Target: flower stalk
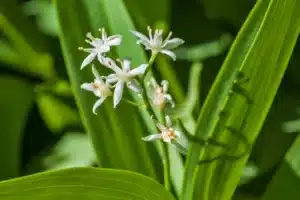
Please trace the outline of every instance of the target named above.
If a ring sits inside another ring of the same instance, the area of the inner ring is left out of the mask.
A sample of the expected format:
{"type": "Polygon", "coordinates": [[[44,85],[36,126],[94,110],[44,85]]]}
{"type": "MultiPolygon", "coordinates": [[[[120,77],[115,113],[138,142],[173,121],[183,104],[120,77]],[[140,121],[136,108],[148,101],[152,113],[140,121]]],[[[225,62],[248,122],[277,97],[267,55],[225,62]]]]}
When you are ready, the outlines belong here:
{"type": "MultiPolygon", "coordinates": [[[[113,96],[113,107],[116,108],[122,100],[132,105],[140,107],[144,105],[148,113],[152,118],[153,122],[156,126],[158,132],[142,138],[145,141],[153,141],[158,140],[161,142],[162,150],[162,158],[164,174],[164,185],[167,190],[171,190],[170,162],[168,149],[168,145],[180,138],[181,133],[173,128],[172,126],[170,117],[166,115],[165,108],[166,104],[171,104],[172,109],[175,105],[170,94],[167,93],[168,87],[168,81],[164,80],[162,81],[161,86],[158,84],[152,84],[153,91],[147,89],[146,78],[151,70],[157,55],[159,53],[169,56],[174,60],[176,59],[176,55],[171,50],[184,43],[183,39],[177,38],[171,39],[172,33],[170,32],[167,37],[163,40],[163,31],[158,29],[152,32],[152,28],[148,27],[149,37],[136,31],[131,31],[138,39],[137,43],[143,45],[146,50],[151,50],[151,56],[147,64],[142,64],[134,68],[131,67],[131,62],[128,58],[123,60],[117,59],[113,60],[112,58],[106,56],[112,47],[120,45],[122,40],[122,35],[117,35],[107,36],[104,28],[100,29],[102,36],[101,38],[94,37],[91,33],[88,32],[86,42],[92,47],[88,48],[81,47],[78,49],[84,51],[90,54],[82,61],[81,68],[82,70],[94,60],[98,60],[100,64],[114,72],[106,76],[101,76],[93,65],[92,70],[95,78],[94,81],[82,84],[82,88],[93,93],[98,99],[95,103],[92,110],[96,115],[96,110],[108,96],[113,96]],[[139,95],[143,99],[143,104],[141,105],[123,98],[123,93],[126,87],[139,95]],[[155,109],[157,107],[162,117],[159,121],[160,117],[156,115],[155,109]],[[147,94],[151,92],[152,96],[147,94]]],[[[154,76],[150,78],[156,83],[154,76]]]]}

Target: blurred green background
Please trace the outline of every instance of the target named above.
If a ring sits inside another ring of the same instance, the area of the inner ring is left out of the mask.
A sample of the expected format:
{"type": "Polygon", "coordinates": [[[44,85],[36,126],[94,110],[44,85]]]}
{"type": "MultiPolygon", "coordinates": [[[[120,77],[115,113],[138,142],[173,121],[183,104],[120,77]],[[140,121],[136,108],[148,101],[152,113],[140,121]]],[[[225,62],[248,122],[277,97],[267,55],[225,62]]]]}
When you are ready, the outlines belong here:
{"type": "MultiPolygon", "coordinates": [[[[0,0],[0,133],[0,155],[1,159],[0,172],[0,180],[31,174],[47,170],[78,166],[98,166],[95,154],[83,127],[69,82],[63,57],[58,37],[59,28],[55,9],[50,0],[0,0]]],[[[200,106],[203,101],[224,59],[232,41],[238,32],[249,12],[255,3],[255,0],[157,0],[148,1],[132,0],[123,0],[138,30],[145,32],[147,25],[172,30],[175,36],[182,38],[186,41],[183,47],[177,51],[178,61],[174,65],[176,76],[183,88],[188,88],[189,74],[191,64],[196,61],[202,61],[204,66],[201,78],[201,87],[200,106]]],[[[300,40],[298,40],[287,70],[262,131],[257,140],[251,154],[248,167],[244,172],[243,178],[235,196],[236,199],[255,199],[263,194],[276,171],[281,165],[286,154],[300,129],[300,95],[299,91],[300,81],[300,40]]],[[[94,19],[102,17],[95,8],[94,19]]],[[[163,72],[154,71],[158,76],[163,72]]],[[[89,5],[84,3],[90,0],[83,0],[83,5],[89,5]]],[[[169,62],[164,59],[160,62],[169,62]]],[[[125,108],[120,112],[126,112],[125,108]]]]}

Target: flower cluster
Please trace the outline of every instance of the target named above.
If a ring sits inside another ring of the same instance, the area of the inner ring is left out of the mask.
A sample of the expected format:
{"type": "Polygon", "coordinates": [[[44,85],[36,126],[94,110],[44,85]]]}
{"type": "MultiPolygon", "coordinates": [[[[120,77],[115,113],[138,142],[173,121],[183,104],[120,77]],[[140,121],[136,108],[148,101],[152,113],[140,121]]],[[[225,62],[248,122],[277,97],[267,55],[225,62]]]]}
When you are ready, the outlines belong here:
{"type": "MultiPolygon", "coordinates": [[[[152,64],[151,62],[140,65],[134,68],[131,67],[131,61],[128,59],[113,59],[107,55],[111,49],[111,47],[120,45],[122,41],[122,35],[117,35],[107,36],[105,29],[103,28],[98,30],[101,32],[101,38],[94,37],[91,33],[87,33],[86,38],[87,36],[86,42],[92,46],[88,48],[79,47],[79,49],[90,54],[82,61],[81,70],[90,64],[97,58],[97,59],[101,65],[111,70],[113,72],[106,76],[101,76],[94,65],[92,67],[92,72],[95,78],[94,78],[93,82],[81,84],[82,89],[92,92],[98,99],[95,103],[92,109],[93,113],[97,114],[96,110],[104,101],[106,99],[111,96],[113,97],[113,107],[116,108],[122,99],[123,93],[125,86],[129,89],[138,94],[143,98],[144,102],[150,103],[153,105],[146,109],[153,109],[152,106],[157,108],[165,115],[165,124],[156,122],[156,125],[160,131],[160,133],[141,138],[146,141],[150,141],[160,139],[167,143],[171,143],[171,141],[180,137],[180,133],[172,128],[171,120],[169,116],[164,113],[166,105],[170,104],[173,108],[175,105],[170,94],[168,92],[168,82],[164,79],[159,86],[153,77],[147,86],[150,86],[151,95],[148,96],[147,91],[143,91],[146,87],[143,79],[152,64]]],[[[173,60],[177,59],[175,55],[171,50],[184,43],[183,39],[175,38],[171,39],[172,34],[171,31],[163,41],[163,30],[155,30],[153,35],[151,28],[148,26],[149,37],[137,31],[131,31],[138,39],[137,43],[143,45],[146,50],[151,50],[151,57],[153,61],[158,53],[161,53],[170,56],[173,60]]]]}

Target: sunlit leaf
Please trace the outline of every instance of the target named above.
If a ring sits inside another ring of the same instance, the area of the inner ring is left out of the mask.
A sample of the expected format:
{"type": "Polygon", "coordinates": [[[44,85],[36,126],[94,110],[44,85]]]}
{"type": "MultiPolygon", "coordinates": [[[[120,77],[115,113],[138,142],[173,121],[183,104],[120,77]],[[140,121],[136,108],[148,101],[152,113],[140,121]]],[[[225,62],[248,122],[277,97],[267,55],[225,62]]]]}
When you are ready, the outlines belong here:
{"type": "Polygon", "coordinates": [[[271,0],[269,1],[258,1],[245,23],[237,37],[216,79],[208,96],[198,119],[197,136],[206,138],[211,137],[217,138],[232,146],[232,151],[226,152],[224,150],[208,148],[201,153],[201,146],[197,144],[193,144],[188,158],[184,187],[183,198],[190,198],[192,194],[191,180],[195,180],[197,191],[196,197],[204,200],[217,199],[230,199],[239,181],[244,166],[248,156],[245,156],[233,162],[223,160],[206,165],[198,166],[199,159],[212,158],[222,153],[226,153],[232,155],[241,155],[248,151],[247,143],[253,143],[259,133],[278,88],[286,68],[298,35],[300,26],[300,19],[299,14],[300,2],[293,0],[287,1],[271,0]],[[264,90],[267,84],[269,90],[264,90]],[[248,142],[243,140],[244,136],[248,142]],[[282,29],[278,30],[279,25],[282,29]],[[194,174],[196,168],[197,174],[194,174]],[[238,134],[243,136],[237,137],[238,134]],[[196,180],[194,176],[197,175],[196,180]]]}
{"type": "Polygon", "coordinates": [[[0,183],[0,198],[8,200],[17,200],[21,199],[26,200],[31,200],[35,199],[44,200],[60,199],[71,200],[96,200],[101,199],[105,200],[120,199],[144,199],[155,200],[160,199],[171,200],[175,199],[163,187],[155,181],[144,176],[134,173],[125,171],[106,169],[84,168],[73,168],[64,170],[47,172],[1,182],[0,183]]]}

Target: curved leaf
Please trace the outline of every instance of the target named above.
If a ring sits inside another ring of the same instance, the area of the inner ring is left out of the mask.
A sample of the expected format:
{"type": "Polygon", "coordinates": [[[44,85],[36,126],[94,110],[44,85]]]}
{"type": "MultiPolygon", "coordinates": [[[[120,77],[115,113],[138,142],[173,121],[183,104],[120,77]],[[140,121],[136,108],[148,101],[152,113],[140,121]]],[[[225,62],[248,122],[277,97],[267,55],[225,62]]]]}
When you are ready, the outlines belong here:
{"type": "MultiPolygon", "coordinates": [[[[236,39],[208,96],[198,119],[197,137],[213,137],[231,145],[233,150],[225,153],[232,155],[238,155],[246,151],[245,142],[243,143],[226,128],[229,126],[237,130],[238,134],[243,135],[251,144],[255,140],[262,126],[280,83],[286,68],[298,35],[300,26],[300,14],[298,11],[300,7],[300,2],[296,0],[288,0],[284,1],[278,0],[262,0],[257,2],[255,7],[249,16],[236,39]],[[241,72],[248,81],[241,83],[241,72]],[[236,86],[243,88],[237,92],[236,86]],[[225,112],[227,116],[220,115],[225,112]],[[281,27],[280,31],[277,27],[281,27]],[[268,89],[264,88],[268,85],[268,89]]],[[[204,200],[209,199],[230,199],[234,191],[238,184],[242,171],[247,159],[247,155],[237,161],[231,162],[224,160],[198,167],[199,158],[211,158],[224,152],[212,149],[205,150],[201,152],[201,148],[198,144],[193,144],[189,155],[185,179],[186,190],[182,196],[188,198],[192,193],[191,187],[187,186],[192,180],[196,180],[197,185],[197,197],[204,200]],[[193,175],[197,175],[196,179],[193,175]]]]}
{"type": "Polygon", "coordinates": [[[11,180],[0,182],[0,198],[7,200],[17,200],[21,199],[26,200],[31,200],[35,199],[44,200],[51,200],[55,198],[69,200],[82,200],[131,199],[140,199],[155,200],[159,199],[170,200],[174,199],[171,194],[166,191],[163,186],[151,179],[136,173],[118,170],[89,168],[73,168],[64,170],[41,173],[11,180]]]}

